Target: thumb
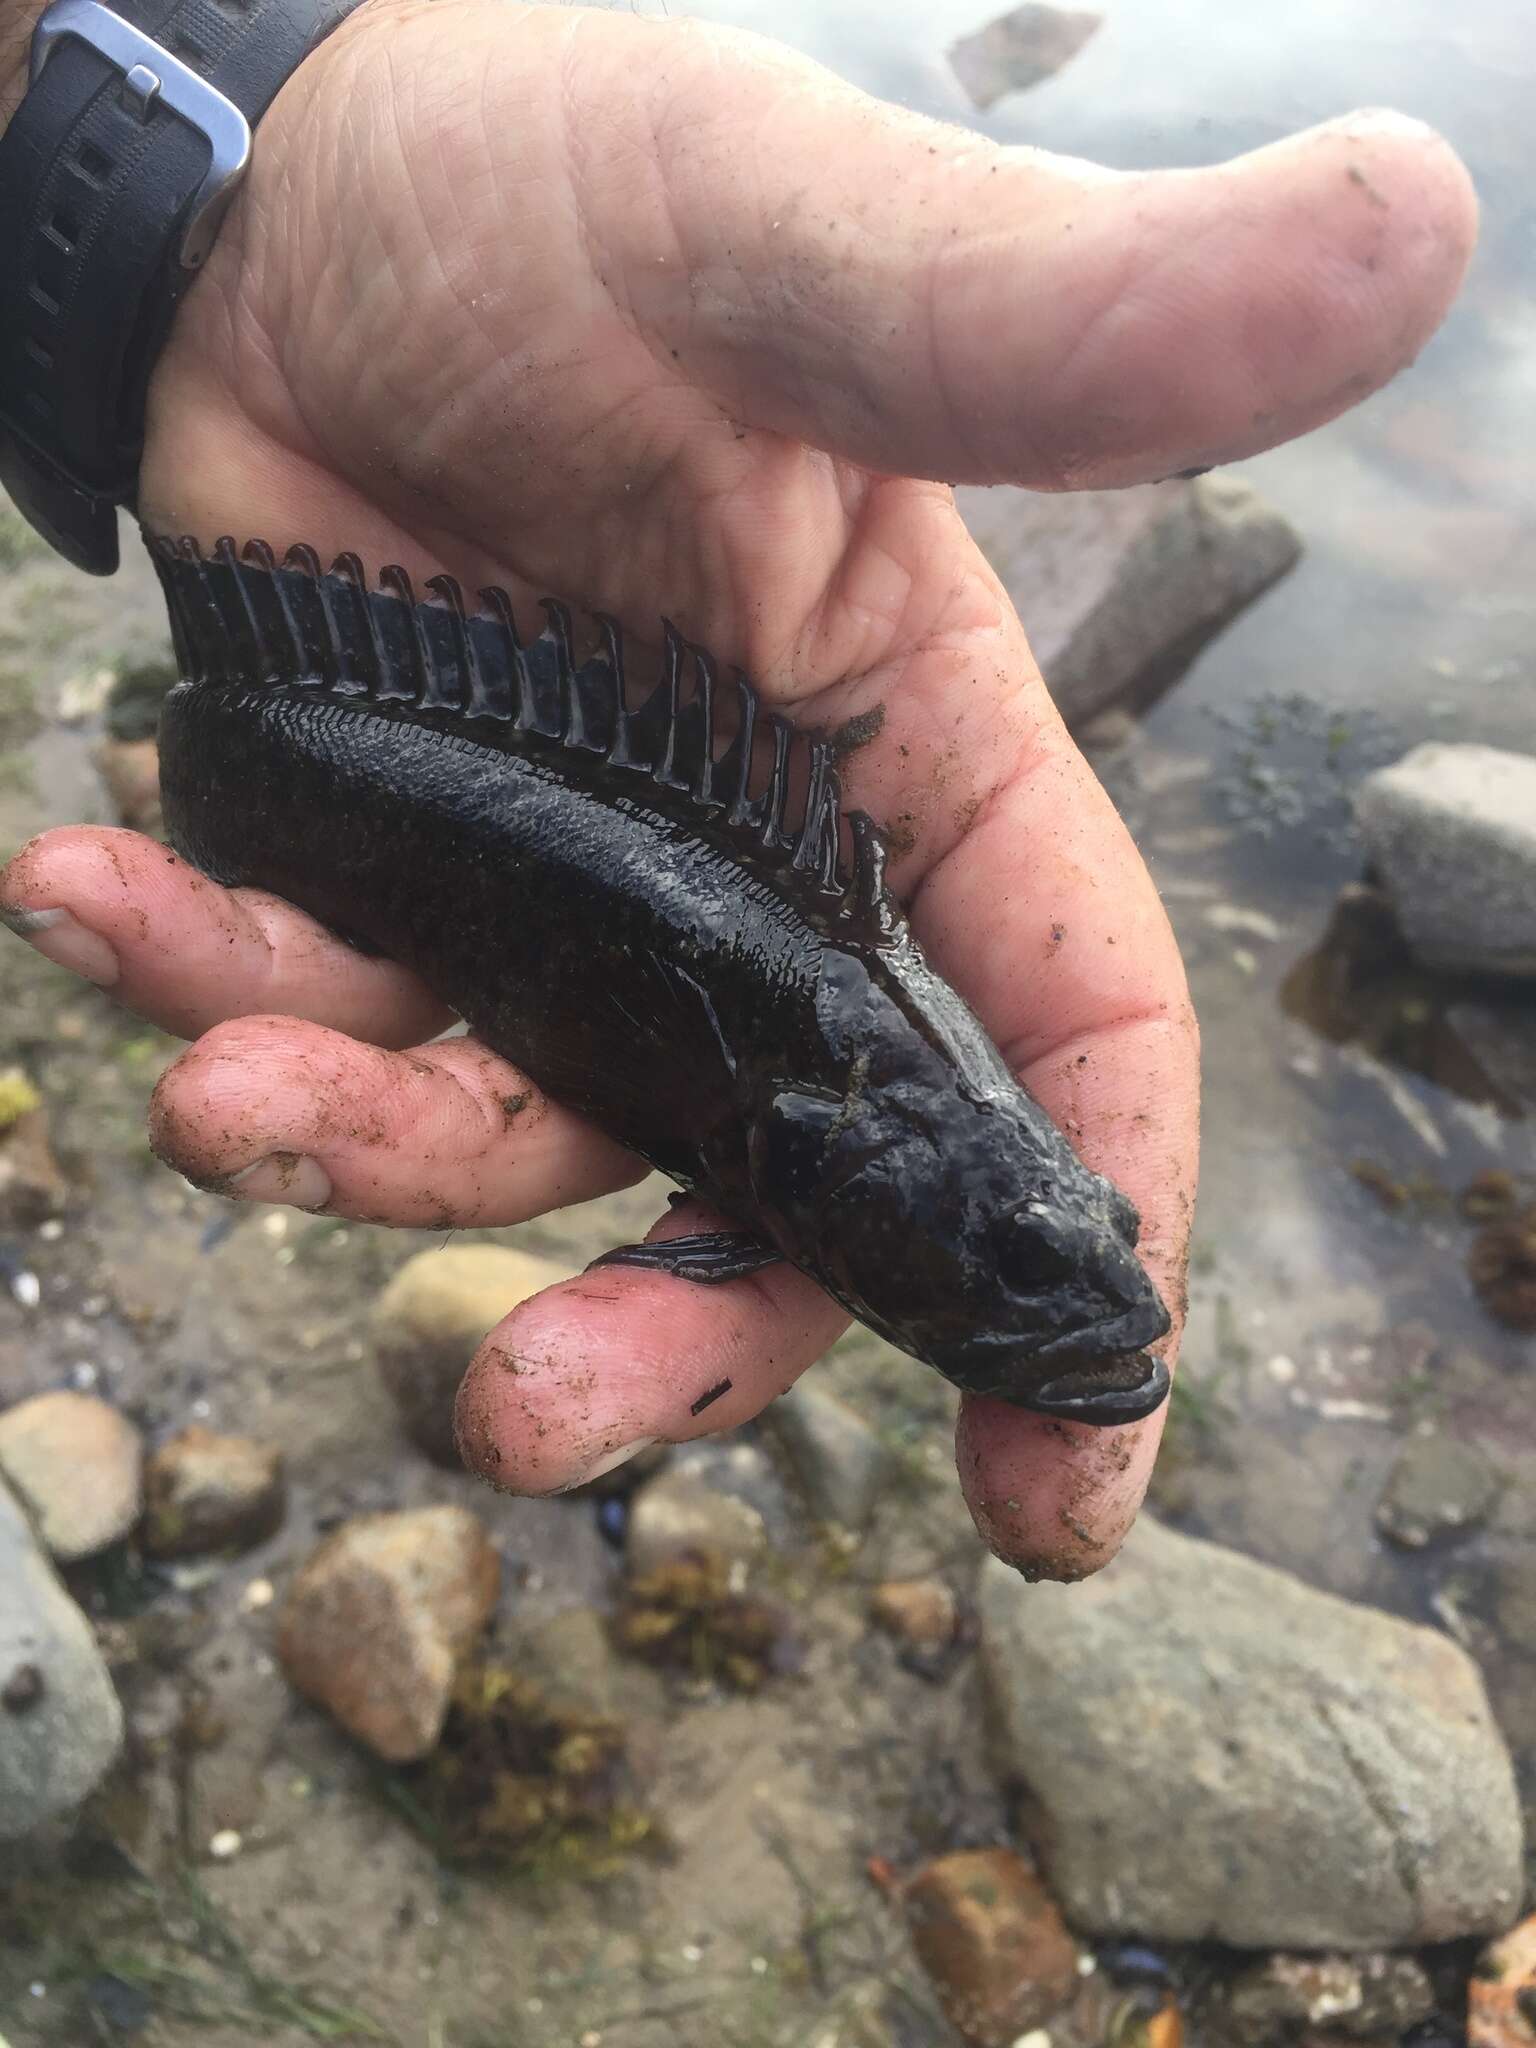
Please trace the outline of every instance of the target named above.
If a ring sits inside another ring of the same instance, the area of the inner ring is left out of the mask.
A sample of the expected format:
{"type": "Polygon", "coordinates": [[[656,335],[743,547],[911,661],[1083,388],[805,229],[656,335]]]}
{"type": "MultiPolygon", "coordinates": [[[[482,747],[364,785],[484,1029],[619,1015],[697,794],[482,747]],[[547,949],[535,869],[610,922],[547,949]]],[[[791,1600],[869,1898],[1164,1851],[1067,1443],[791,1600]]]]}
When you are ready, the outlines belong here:
{"type": "MultiPolygon", "coordinates": [[[[890,473],[1047,487],[1122,485],[1252,453],[1314,427],[1367,395],[1413,358],[1451,304],[1476,239],[1476,201],[1462,163],[1432,130],[1395,113],[1355,113],[1213,169],[1124,175],[1024,148],[1009,148],[879,103],[780,47],[738,33],[661,23],[628,25],[655,44],[647,64],[607,18],[586,40],[633,79],[647,76],[657,209],[675,257],[634,267],[626,281],[640,326],[736,417],[890,473]]],[[[588,130],[586,172],[612,189],[601,130],[588,130]]],[[[634,159],[632,129],[608,132],[634,159]]]]}

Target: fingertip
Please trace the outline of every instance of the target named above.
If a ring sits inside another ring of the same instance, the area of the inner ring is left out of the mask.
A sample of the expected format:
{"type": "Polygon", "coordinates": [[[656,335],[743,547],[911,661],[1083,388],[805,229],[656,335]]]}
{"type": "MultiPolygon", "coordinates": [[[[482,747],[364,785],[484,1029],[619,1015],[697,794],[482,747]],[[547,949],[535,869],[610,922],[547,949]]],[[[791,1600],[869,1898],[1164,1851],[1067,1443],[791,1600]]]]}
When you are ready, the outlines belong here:
{"type": "Polygon", "coordinates": [[[1038,1416],[997,1400],[968,1396],[962,1402],[956,1427],[956,1456],[962,1489],[975,1526],[991,1552],[1029,1579],[1069,1583],[1094,1575],[1118,1553],[1142,1503],[1166,1415],[1166,1405],[1145,1421],[1119,1428],[1101,1428],[1038,1416]]]}

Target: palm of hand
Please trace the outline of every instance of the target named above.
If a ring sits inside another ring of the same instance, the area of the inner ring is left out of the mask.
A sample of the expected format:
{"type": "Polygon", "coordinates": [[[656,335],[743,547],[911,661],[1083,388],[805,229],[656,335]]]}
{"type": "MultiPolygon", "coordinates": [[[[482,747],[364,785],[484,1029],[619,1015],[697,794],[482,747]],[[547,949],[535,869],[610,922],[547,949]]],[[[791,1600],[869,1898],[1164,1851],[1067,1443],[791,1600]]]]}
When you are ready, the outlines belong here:
{"type": "MultiPolygon", "coordinates": [[[[966,994],[1024,1081],[1143,1209],[1147,1262],[1177,1309],[1194,1177],[1195,1035],[1176,953],[1147,875],[1045,698],[1017,620],[940,486],[898,474],[1119,483],[1283,436],[1382,379],[1439,314],[1470,231],[1465,197],[1439,147],[1416,133],[1366,131],[1287,166],[1207,174],[1246,184],[1236,235],[1271,235],[1351,149],[1372,153],[1372,177],[1414,184],[1431,236],[1405,237],[1396,290],[1341,288],[1300,369],[1279,334],[1235,378],[1219,347],[1175,373],[1155,346],[1168,277],[1204,214],[1219,220],[1233,196],[1196,179],[1109,181],[888,113],[779,52],[698,27],[458,0],[368,8],[301,72],[267,123],[250,187],[158,375],[142,502],[148,524],[209,539],[228,529],[507,586],[519,605],[550,592],[614,612],[644,636],[663,608],[809,726],[878,725],[844,772],[854,800],[895,828],[895,881],[930,957],[966,994]],[[1023,323],[1025,262],[998,261],[997,243],[1061,271],[1023,323]],[[1127,273],[1129,221],[1157,258],[1127,273]],[[1021,401],[1035,371],[1050,379],[1045,404],[1021,401]]],[[[352,958],[281,905],[225,898],[136,845],[127,892],[178,930],[178,965],[136,955],[95,834],[36,841],[6,873],[6,903],[65,903],[116,947],[124,998],[201,1041],[161,1084],[156,1142],[184,1171],[218,1182],[263,1157],[316,1157],[318,1096],[382,1102],[377,1143],[331,1144],[318,1163],[334,1210],[414,1222],[425,1129],[450,1157],[432,1199],[462,1222],[505,1222],[633,1178],[633,1163],[557,1110],[509,1129],[494,1111],[521,1078],[472,1043],[394,1055],[443,1020],[400,971],[352,958]]],[[[461,1402],[466,1451],[481,1469],[534,1491],[574,1482],[628,1443],[731,1425],[755,1412],[824,1349],[842,1318],[801,1275],[774,1270],[715,1293],[638,1272],[576,1280],[527,1304],[488,1341],[461,1402]],[[729,1378],[733,1391],[696,1422],[686,1391],[729,1378]]],[[[1005,1553],[1070,1576],[1103,1560],[1135,1512],[1157,1425],[1097,1437],[977,1401],[961,1417],[961,1476],[983,1532],[1005,1553]]],[[[1391,233],[1338,182],[1330,233],[1379,267],[1391,233]]],[[[1212,312],[1198,259],[1185,295],[1212,312]]]]}

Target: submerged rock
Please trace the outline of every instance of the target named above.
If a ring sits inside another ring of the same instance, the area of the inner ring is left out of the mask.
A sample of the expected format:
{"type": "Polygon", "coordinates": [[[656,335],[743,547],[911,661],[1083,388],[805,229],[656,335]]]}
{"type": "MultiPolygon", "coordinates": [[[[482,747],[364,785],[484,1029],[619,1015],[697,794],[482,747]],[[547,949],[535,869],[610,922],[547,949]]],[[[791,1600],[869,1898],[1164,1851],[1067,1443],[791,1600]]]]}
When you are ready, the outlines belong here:
{"type": "Polygon", "coordinates": [[[115,1407],[93,1396],[62,1390],[36,1396],[0,1414],[0,1472],[32,1511],[47,1549],[62,1563],[75,1563],[93,1556],[128,1535],[139,1518],[142,1490],[143,1444],[137,1429],[115,1407]]]}
{"type": "Polygon", "coordinates": [[[1179,679],[1204,644],[1294,564],[1301,549],[1295,530],[1248,487],[1232,477],[1210,477],[1107,492],[1034,493],[1006,487],[962,487],[955,495],[965,521],[1029,625],[1030,643],[1049,689],[1068,724],[1077,729],[1110,705],[1144,706],[1179,679]]]}
{"type": "Polygon", "coordinates": [[[1102,13],[1063,9],[1040,0],[1026,0],[1024,4],[956,43],[949,52],[951,65],[974,105],[984,111],[1008,93],[1025,90],[1053,75],[1079,51],[1102,24],[1102,13]]]}
{"type": "Polygon", "coordinates": [[[789,1457],[813,1515],[855,1532],[865,1529],[894,1466],[889,1452],[862,1416],[842,1400],[820,1388],[799,1384],[780,1397],[765,1413],[764,1420],[789,1457]]]}
{"type": "Polygon", "coordinates": [[[278,1627],[278,1653],[290,1681],[330,1712],[353,1736],[390,1762],[412,1761],[427,1755],[439,1738],[460,1663],[494,1612],[500,1588],[501,1560],[478,1520],[464,1508],[442,1506],[422,1510],[364,1516],[345,1524],[324,1542],[297,1574],[286,1595],[278,1627]]]}
{"type": "Polygon", "coordinates": [[[932,1577],[911,1580],[887,1581],[878,1586],[871,1597],[871,1614],[881,1628],[912,1648],[930,1652],[945,1649],[954,1639],[960,1622],[959,1607],[952,1589],[940,1578],[932,1577]]]}
{"type": "Polygon", "coordinates": [[[1474,1969],[1468,1992],[1468,2048],[1532,2048],[1536,2041],[1536,1916],[1525,1919],[1483,1953],[1474,1969]]]}
{"type": "Polygon", "coordinates": [[[1488,1225],[1477,1234],[1468,1253],[1468,1272],[1481,1304],[1492,1316],[1520,1333],[1536,1333],[1536,1206],[1507,1222],[1488,1225]]]}
{"type": "Polygon", "coordinates": [[[1007,2048],[1066,2004],[1077,1988],[1077,1949],[1053,1899],[1035,1874],[1011,1849],[991,1848],[953,1853],[936,1859],[903,1888],[902,1899],[913,1946],[949,2020],[972,2048],[1007,2048]]]}
{"type": "Polygon", "coordinates": [[[1522,1825],[1510,1762],[1472,1660],[1444,1636],[1314,1590],[1288,1574],[1143,1519],[1114,1564],[1081,1586],[1029,1586],[997,1561],[984,1567],[980,1590],[983,1660],[1005,1767],[1028,1795],[1027,1817],[1052,1887],[1075,1922],[1094,1931],[1257,1947],[1368,1948],[1448,1940],[1506,1925],[1522,1891],[1522,1825]]]}
{"type": "Polygon", "coordinates": [[[4,1118],[0,1134],[0,1228],[28,1230],[62,1212],[68,1201],[68,1184],[51,1148],[47,1110],[34,1102],[4,1118]]]}
{"type": "Polygon", "coordinates": [[[184,1557],[211,1551],[249,1549],[273,1534],[280,1525],[286,1503],[280,1452],[248,1437],[223,1435],[193,1424],[164,1443],[150,1460],[145,1473],[145,1509],[140,1541],[147,1554],[160,1557],[184,1557]]]}
{"type": "Polygon", "coordinates": [[[1356,816],[1370,858],[1392,897],[1403,933],[1418,956],[1433,967],[1536,979],[1536,757],[1479,745],[1431,742],[1415,748],[1395,764],[1366,778],[1356,798],[1356,816]]]}
{"type": "Polygon", "coordinates": [[[690,1474],[666,1472],[644,1485],[631,1500],[626,1536],[626,1556],[631,1572],[642,1576],[691,1553],[719,1555],[731,1563],[748,1563],[767,1547],[767,1534],[761,1514],[743,1501],[717,1492],[690,1474]]]}
{"type": "Polygon", "coordinates": [[[1274,2044],[1297,2040],[1311,2027],[1327,2036],[1353,2041],[1383,2036],[1394,2041],[1434,2011],[1434,1990],[1423,1967],[1411,1956],[1299,1956],[1279,1954],[1249,1968],[1226,1986],[1218,2005],[1221,2039],[1237,2048],[1274,2048],[1274,2044]]]}
{"type": "Polygon", "coordinates": [[[1390,1541],[1414,1550],[1474,1527],[1486,1517],[1500,1490],[1500,1475],[1476,1446],[1436,1432],[1411,1438],[1397,1457],[1376,1512],[1376,1526],[1390,1541]]]}
{"type": "Polygon", "coordinates": [[[503,1246],[466,1243],[421,1252],[404,1263],[381,1294],[373,1312],[372,1325],[378,1371],[413,1442],[437,1463],[454,1469],[461,1463],[454,1438],[454,1403],[460,1381],[480,1343],[503,1317],[534,1293],[567,1276],[565,1269],[526,1253],[503,1246]]]}
{"type": "Polygon", "coordinates": [[[4,1484],[0,1482],[0,1840],[14,1840],[68,1818],[97,1785],[118,1756],[123,1730],[122,1710],[88,1620],[65,1591],[36,1542],[25,1512],[4,1484]]]}

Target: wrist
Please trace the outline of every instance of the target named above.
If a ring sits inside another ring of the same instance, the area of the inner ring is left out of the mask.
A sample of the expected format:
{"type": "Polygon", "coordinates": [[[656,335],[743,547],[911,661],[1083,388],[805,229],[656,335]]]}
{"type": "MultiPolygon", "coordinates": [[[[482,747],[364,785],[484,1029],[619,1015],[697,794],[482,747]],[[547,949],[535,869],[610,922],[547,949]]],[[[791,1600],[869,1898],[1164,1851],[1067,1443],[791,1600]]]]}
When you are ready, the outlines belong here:
{"type": "Polygon", "coordinates": [[[46,4],[46,0],[0,0],[0,134],[4,130],[26,88],[29,50],[33,29],[46,4]]]}

